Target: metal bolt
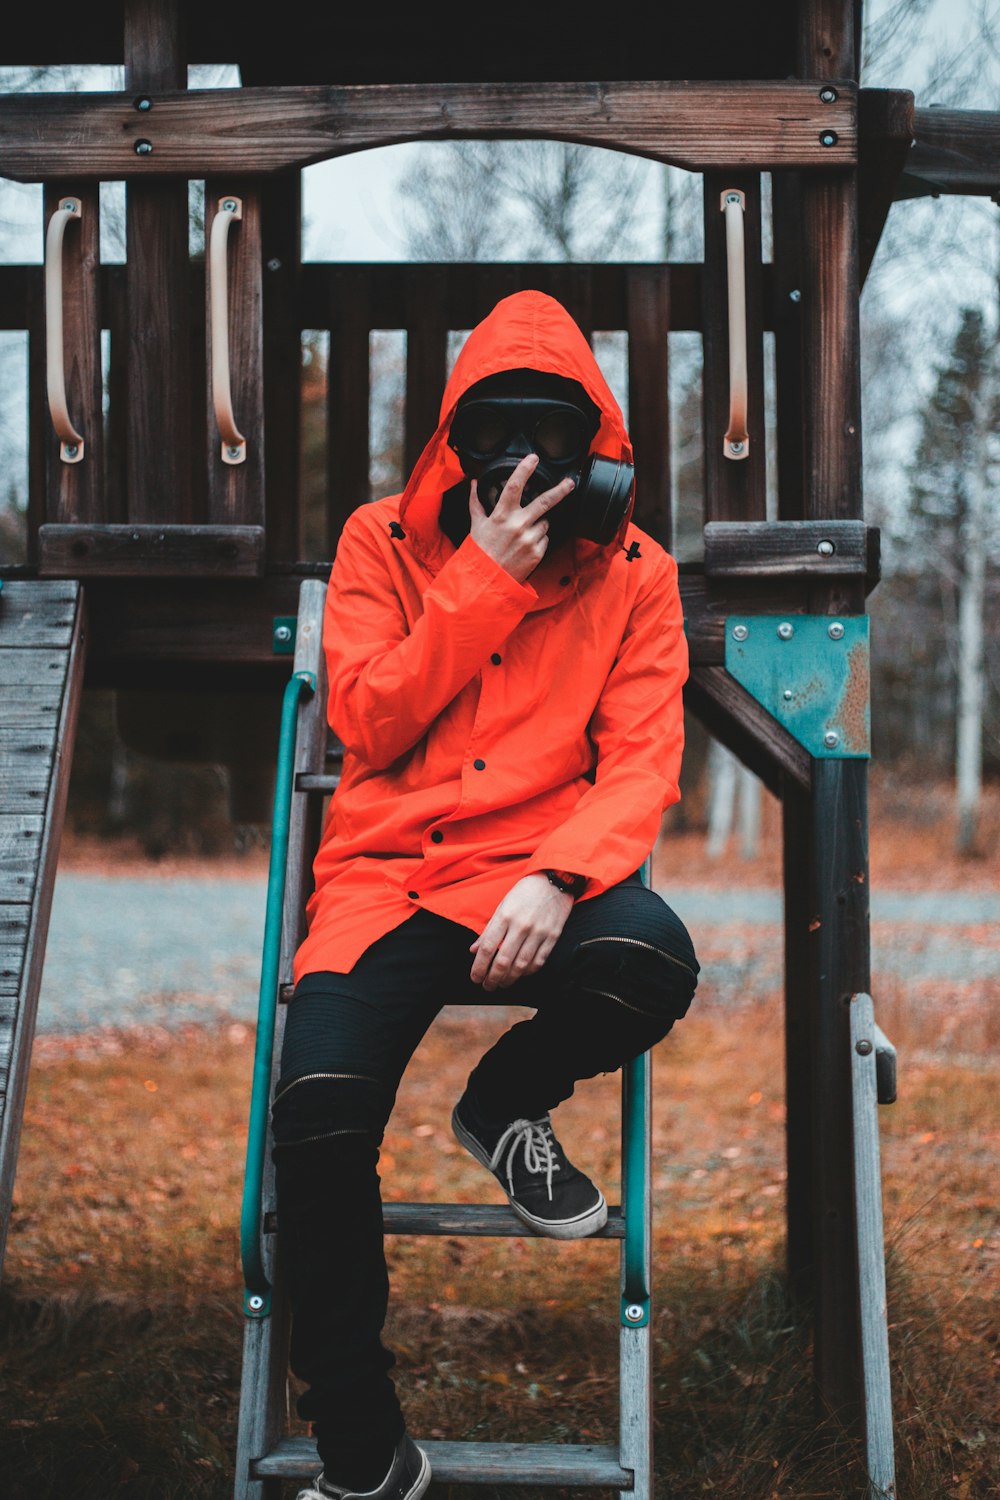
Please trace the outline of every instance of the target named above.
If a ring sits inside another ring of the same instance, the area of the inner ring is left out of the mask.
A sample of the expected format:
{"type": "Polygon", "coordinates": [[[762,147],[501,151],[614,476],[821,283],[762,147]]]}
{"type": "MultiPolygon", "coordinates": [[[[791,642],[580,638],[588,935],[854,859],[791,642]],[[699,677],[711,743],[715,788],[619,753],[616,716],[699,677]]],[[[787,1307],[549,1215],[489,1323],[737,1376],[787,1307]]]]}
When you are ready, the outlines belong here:
{"type": "Polygon", "coordinates": [[[827,748],[832,749],[838,745],[839,741],[839,736],[837,732],[829,729],[824,735],[824,744],[827,748]]]}
{"type": "Polygon", "coordinates": [[[827,130],[820,133],[819,138],[820,144],[825,147],[832,147],[836,145],[839,138],[837,132],[831,130],[827,130]]]}
{"type": "Polygon", "coordinates": [[[785,689],[783,693],[783,697],[785,701],[790,701],[793,695],[791,689],[785,689]]]}
{"type": "Polygon", "coordinates": [[[782,622],[777,628],[777,635],[783,640],[788,640],[792,638],[794,633],[794,628],[790,622],[782,622]]]}
{"type": "Polygon", "coordinates": [[[134,106],[137,111],[144,112],[148,112],[152,106],[152,100],[147,96],[138,96],[134,102],[134,106]]]}
{"type": "Polygon", "coordinates": [[[739,623],[733,629],[732,634],[734,639],[738,641],[745,641],[748,637],[748,627],[739,623]]]}
{"type": "Polygon", "coordinates": [[[260,1311],[264,1305],[264,1298],[258,1294],[253,1294],[248,1299],[248,1307],[254,1311],[260,1311]]]}
{"type": "Polygon", "coordinates": [[[280,259],[275,256],[267,261],[267,269],[272,272],[275,272],[281,269],[282,263],[280,259]]]}
{"type": "Polygon", "coordinates": [[[839,622],[832,622],[828,628],[828,634],[832,640],[838,640],[842,639],[845,633],[845,628],[843,624],[839,622]]]}
{"type": "Polygon", "coordinates": [[[871,1041],[867,1039],[860,1039],[856,1044],[856,1052],[860,1055],[865,1056],[870,1055],[873,1049],[873,1045],[871,1041]]]}
{"type": "Polygon", "coordinates": [[[65,199],[62,205],[64,209],[72,213],[77,212],[77,204],[75,200],[65,199]]]}
{"type": "Polygon", "coordinates": [[[286,643],[291,640],[292,634],[290,627],[284,625],[276,627],[274,634],[275,641],[282,643],[286,643]]]}
{"type": "Polygon", "coordinates": [[[822,556],[829,557],[835,555],[835,545],[830,539],[823,539],[818,542],[816,551],[822,556]]]}
{"type": "Polygon", "coordinates": [[[147,156],[153,153],[153,145],[148,139],[139,139],[134,144],[134,150],[136,155],[141,156],[147,156]]]}
{"type": "Polygon", "coordinates": [[[730,442],[729,446],[731,453],[741,453],[744,449],[745,445],[743,441],[734,441],[730,442]]]}
{"type": "Polygon", "coordinates": [[[227,456],[231,459],[236,459],[240,457],[241,449],[239,446],[233,445],[227,447],[227,456]]]}
{"type": "Polygon", "coordinates": [[[823,87],[819,93],[819,97],[822,102],[827,104],[837,102],[838,94],[836,89],[829,85],[823,87]]]}
{"type": "Polygon", "coordinates": [[[229,198],[223,200],[221,204],[221,210],[228,212],[236,212],[237,204],[234,199],[229,198]]]}
{"type": "Polygon", "coordinates": [[[67,458],[75,458],[79,451],[78,444],[67,444],[64,451],[67,458]]]}
{"type": "Polygon", "coordinates": [[[628,1305],[625,1309],[625,1316],[628,1321],[633,1322],[641,1322],[644,1316],[644,1310],[641,1305],[633,1303],[628,1305]]]}
{"type": "Polygon", "coordinates": [[[731,192],[726,195],[725,201],[727,205],[739,205],[741,201],[740,194],[737,192],[731,192]]]}
{"type": "Polygon", "coordinates": [[[796,304],[800,302],[802,295],[800,289],[794,289],[789,292],[789,300],[796,304]]]}

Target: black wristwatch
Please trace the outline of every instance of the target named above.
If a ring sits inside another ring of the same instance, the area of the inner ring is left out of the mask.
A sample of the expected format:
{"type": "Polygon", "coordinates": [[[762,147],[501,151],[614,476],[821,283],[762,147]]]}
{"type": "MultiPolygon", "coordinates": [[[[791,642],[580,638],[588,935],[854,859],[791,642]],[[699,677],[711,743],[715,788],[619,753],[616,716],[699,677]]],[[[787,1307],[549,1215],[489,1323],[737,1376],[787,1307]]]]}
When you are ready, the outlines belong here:
{"type": "Polygon", "coordinates": [[[586,887],[586,879],[584,875],[562,870],[547,869],[541,872],[546,876],[550,883],[565,894],[570,894],[575,898],[581,896],[586,887]]]}

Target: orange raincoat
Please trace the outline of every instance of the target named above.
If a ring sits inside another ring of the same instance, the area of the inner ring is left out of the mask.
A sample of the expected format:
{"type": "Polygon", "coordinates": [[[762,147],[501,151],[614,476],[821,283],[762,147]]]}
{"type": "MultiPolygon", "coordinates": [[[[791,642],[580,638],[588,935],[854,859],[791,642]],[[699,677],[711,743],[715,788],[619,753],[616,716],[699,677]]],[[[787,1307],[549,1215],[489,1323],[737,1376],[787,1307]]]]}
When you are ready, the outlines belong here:
{"type": "Polygon", "coordinates": [[[464,476],[446,439],[458,399],[473,383],[502,370],[527,367],[579,380],[603,415],[591,450],[613,458],[632,458],[623,418],[582,333],[559,303],[538,292],[521,292],[503,300],[469,336],[444,393],[440,421],[402,494],[360,506],[344,527],[330,581],[324,623],[330,723],[345,746],[343,771],[315,862],[308,933],[296,956],[295,977],[321,969],[346,973],[370,944],[423,907],[480,933],[503,897],[522,876],[551,867],[587,876],[586,900],[638,869],[656,840],[663,810],[677,800],[683,733],[681,689],[689,671],[675,561],[630,522],[609,546],[573,539],[550,550],[524,585],[517,581],[467,536],[457,550],[438,525],[442,494],[464,476]]]}

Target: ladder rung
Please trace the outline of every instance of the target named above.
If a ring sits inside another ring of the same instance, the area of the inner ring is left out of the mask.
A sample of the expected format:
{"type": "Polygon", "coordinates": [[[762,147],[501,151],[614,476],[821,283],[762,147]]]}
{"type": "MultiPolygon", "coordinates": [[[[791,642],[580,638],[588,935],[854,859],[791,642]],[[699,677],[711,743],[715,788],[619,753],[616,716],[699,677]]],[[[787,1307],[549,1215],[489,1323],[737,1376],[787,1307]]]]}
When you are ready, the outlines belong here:
{"type": "MultiPolygon", "coordinates": [[[[409,1203],[388,1202],[383,1205],[384,1232],[392,1234],[478,1236],[483,1237],[535,1237],[509,1206],[474,1204],[409,1203]]],[[[606,1226],[589,1238],[623,1239],[625,1233],[624,1220],[620,1206],[611,1206],[606,1226]]],[[[264,1224],[265,1233],[274,1233],[276,1229],[276,1214],[266,1213],[264,1224]]]]}
{"type": "MultiPolygon", "coordinates": [[[[633,1471],[622,1468],[618,1448],[610,1446],[427,1441],[416,1439],[430,1459],[434,1481],[449,1484],[491,1482],[497,1484],[574,1485],[626,1490],[633,1488],[633,1471]]],[[[318,1467],[315,1439],[300,1436],[283,1439],[269,1454],[250,1463],[252,1478],[277,1477],[291,1479],[312,1478],[318,1467]]]]}
{"type": "Polygon", "coordinates": [[[329,793],[336,790],[340,781],[340,774],[328,774],[308,772],[301,772],[296,775],[295,782],[295,790],[299,792],[315,792],[329,793]]]}

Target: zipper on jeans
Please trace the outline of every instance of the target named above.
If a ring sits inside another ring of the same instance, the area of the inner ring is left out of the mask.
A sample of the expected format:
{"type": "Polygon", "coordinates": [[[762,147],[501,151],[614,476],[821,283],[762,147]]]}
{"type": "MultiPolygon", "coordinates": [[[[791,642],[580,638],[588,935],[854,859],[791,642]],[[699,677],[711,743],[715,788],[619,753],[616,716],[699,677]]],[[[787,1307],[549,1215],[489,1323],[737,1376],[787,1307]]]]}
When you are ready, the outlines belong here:
{"type": "Polygon", "coordinates": [[[343,1072],[320,1072],[301,1076],[294,1080],[277,1094],[273,1101],[274,1105],[289,1092],[300,1083],[322,1079],[333,1080],[365,1081],[376,1085],[379,1081],[366,1075],[343,1072]]]}
{"type": "Polygon", "coordinates": [[[661,1019],[656,1012],[647,1011],[631,1003],[615,993],[586,986],[581,986],[583,993],[610,999],[623,1007],[648,1019],[655,1020],[661,1019]]]}
{"type": "Polygon", "coordinates": [[[580,941],[579,948],[606,942],[618,942],[642,948],[657,954],[668,962],[685,970],[692,978],[696,978],[694,971],[684,962],[662,949],[646,941],[619,935],[608,935],[580,941]]]}

